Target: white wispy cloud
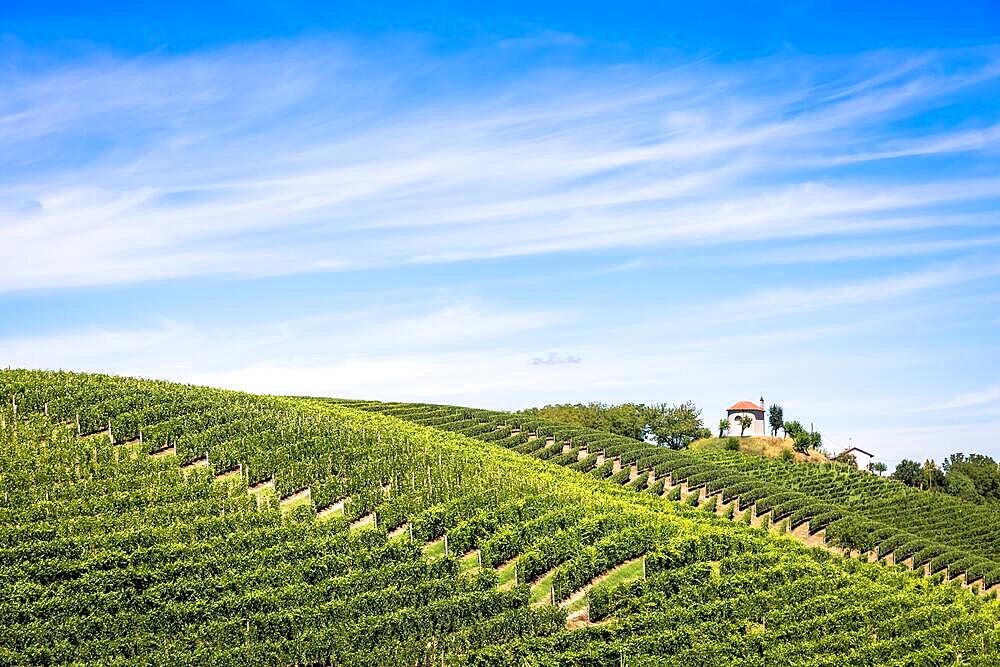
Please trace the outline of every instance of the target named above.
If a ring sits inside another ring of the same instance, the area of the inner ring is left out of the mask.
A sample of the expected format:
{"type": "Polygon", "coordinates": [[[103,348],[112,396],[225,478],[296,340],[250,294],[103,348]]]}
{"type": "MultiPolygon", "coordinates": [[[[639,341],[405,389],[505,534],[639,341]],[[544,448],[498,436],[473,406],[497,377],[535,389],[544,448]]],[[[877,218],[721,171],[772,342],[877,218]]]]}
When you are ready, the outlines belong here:
{"type": "Polygon", "coordinates": [[[960,264],[929,268],[907,273],[897,273],[851,282],[840,280],[823,284],[799,287],[776,287],[748,290],[745,294],[726,298],[713,305],[712,310],[705,322],[727,322],[758,319],[783,318],[799,313],[826,311],[837,313],[844,307],[893,302],[916,296],[925,296],[928,292],[986,280],[1000,276],[1000,264],[960,264]]]}
{"type": "Polygon", "coordinates": [[[715,65],[705,62],[504,69],[502,52],[551,45],[573,47],[574,37],[542,33],[488,52],[442,59],[411,43],[370,45],[330,40],[252,44],[179,56],[158,53],[130,59],[95,51],[63,64],[17,68],[18,54],[0,77],[0,169],[0,291],[118,283],[218,273],[253,275],[321,271],[657,244],[706,244],[753,239],[781,239],[949,224],[947,215],[1000,199],[1000,176],[992,169],[927,171],[902,184],[891,169],[854,174],[854,164],[996,149],[998,123],[989,110],[952,128],[913,129],[905,140],[892,138],[889,127],[998,82],[1000,57],[992,48],[931,54],[889,52],[836,59],[775,59],[747,65],[715,65]]]}
{"type": "Polygon", "coordinates": [[[970,408],[976,408],[989,405],[1000,404],[1000,384],[977,391],[961,393],[948,400],[941,405],[941,409],[970,408]]]}

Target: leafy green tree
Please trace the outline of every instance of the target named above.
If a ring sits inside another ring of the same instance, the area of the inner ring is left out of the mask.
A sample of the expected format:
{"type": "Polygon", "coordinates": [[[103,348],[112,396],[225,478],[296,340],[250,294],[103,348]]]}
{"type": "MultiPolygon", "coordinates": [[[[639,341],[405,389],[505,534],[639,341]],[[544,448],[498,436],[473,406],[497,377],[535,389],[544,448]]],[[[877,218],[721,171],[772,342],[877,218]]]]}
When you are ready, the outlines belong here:
{"type": "Polygon", "coordinates": [[[783,409],[781,405],[774,404],[769,407],[769,424],[772,432],[772,436],[776,437],[778,432],[784,426],[783,417],[783,409]]]}
{"type": "Polygon", "coordinates": [[[915,461],[904,459],[898,464],[890,477],[899,481],[909,486],[916,487],[920,486],[921,473],[922,471],[920,464],[915,461]]]}
{"type": "Polygon", "coordinates": [[[783,424],[786,435],[794,440],[793,448],[798,452],[804,453],[811,449],[818,449],[822,444],[822,436],[817,432],[809,432],[797,421],[791,421],[783,424]]]}
{"type": "Polygon", "coordinates": [[[951,470],[945,475],[945,491],[950,494],[972,502],[977,502],[982,500],[982,496],[978,494],[976,487],[972,480],[967,475],[951,470]]]}
{"type": "Polygon", "coordinates": [[[722,438],[729,431],[730,425],[728,419],[722,418],[719,422],[719,438],[722,438]]]}
{"type": "Polygon", "coordinates": [[[942,471],[932,459],[927,459],[923,465],[921,471],[921,480],[922,488],[933,490],[943,488],[946,482],[944,473],[942,471]]]}
{"type": "Polygon", "coordinates": [[[674,405],[661,404],[651,407],[647,420],[649,436],[659,444],[674,449],[681,449],[690,444],[693,440],[711,435],[702,422],[700,410],[691,401],[682,404],[674,405]]]}
{"type": "Polygon", "coordinates": [[[1000,500],[1000,465],[989,456],[978,454],[971,454],[967,456],[961,453],[951,455],[944,460],[942,468],[948,481],[945,489],[953,487],[957,490],[962,489],[961,497],[967,497],[969,493],[965,480],[969,481],[972,485],[974,495],[990,500],[1000,500]],[[953,485],[949,480],[954,476],[959,476],[966,479],[957,479],[953,485]]]}
{"type": "Polygon", "coordinates": [[[881,462],[872,462],[868,466],[869,470],[881,476],[887,471],[887,467],[885,463],[881,462]]]}
{"type": "Polygon", "coordinates": [[[809,447],[813,449],[819,450],[822,446],[822,437],[820,433],[814,430],[810,435],[809,447]]]}
{"type": "Polygon", "coordinates": [[[784,422],[783,417],[783,409],[777,405],[772,405],[770,409],[769,422],[772,429],[772,433],[776,435],[779,428],[784,429],[785,435],[793,440],[793,447],[797,452],[804,453],[811,449],[820,449],[822,445],[822,437],[820,433],[815,431],[807,431],[799,421],[795,420],[784,422]]]}
{"type": "Polygon", "coordinates": [[[753,418],[747,415],[740,415],[736,417],[736,422],[740,425],[741,429],[740,433],[740,437],[743,437],[746,430],[752,426],[753,422],[753,418]]]}
{"type": "Polygon", "coordinates": [[[807,432],[806,431],[799,421],[791,421],[783,424],[783,427],[787,436],[794,439],[799,434],[807,432]]]}
{"type": "Polygon", "coordinates": [[[793,446],[796,451],[802,453],[806,453],[810,449],[818,449],[822,444],[822,436],[817,432],[808,432],[801,428],[795,430],[795,434],[793,437],[794,442],[793,446]]]}

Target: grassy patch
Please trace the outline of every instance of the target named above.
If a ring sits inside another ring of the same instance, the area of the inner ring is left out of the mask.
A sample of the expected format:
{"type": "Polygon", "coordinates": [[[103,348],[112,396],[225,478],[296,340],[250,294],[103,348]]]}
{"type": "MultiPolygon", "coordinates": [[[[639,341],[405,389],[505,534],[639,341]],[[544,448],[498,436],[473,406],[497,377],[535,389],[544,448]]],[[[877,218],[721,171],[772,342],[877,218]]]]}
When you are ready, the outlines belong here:
{"type": "Polygon", "coordinates": [[[423,550],[424,557],[430,558],[441,557],[445,555],[445,547],[443,538],[438,539],[426,544],[423,550]]]}
{"type": "Polygon", "coordinates": [[[568,614],[581,610],[588,607],[589,603],[588,598],[584,596],[567,605],[563,607],[568,614]]]}
{"type": "Polygon", "coordinates": [[[288,502],[281,502],[281,510],[284,512],[290,512],[301,506],[308,506],[311,502],[309,495],[303,495],[303,496],[292,501],[288,502]]]}
{"type": "Polygon", "coordinates": [[[325,514],[321,517],[317,517],[321,520],[327,520],[336,517],[342,518],[345,517],[345,510],[342,506],[334,510],[325,514]]]}
{"type": "MultiPolygon", "coordinates": [[[[792,439],[766,436],[749,436],[739,438],[739,450],[744,453],[771,458],[779,458],[784,450],[794,453],[796,461],[826,462],[830,460],[818,451],[812,450],[807,455],[794,452],[792,439]]],[[[725,449],[726,438],[701,438],[690,445],[691,450],[708,449],[725,449]]]]}
{"type": "Polygon", "coordinates": [[[616,585],[642,578],[643,566],[643,559],[639,558],[633,562],[631,562],[612,571],[606,579],[601,582],[601,585],[616,585]]]}
{"type": "Polygon", "coordinates": [[[554,574],[550,573],[541,578],[531,586],[530,593],[530,603],[535,604],[546,604],[551,602],[551,596],[554,574]]]}
{"type": "Polygon", "coordinates": [[[508,586],[514,584],[515,574],[516,560],[515,560],[500,567],[497,571],[499,577],[499,581],[498,583],[500,587],[508,586]]]}
{"type": "Polygon", "coordinates": [[[476,570],[479,566],[478,551],[473,551],[460,558],[460,572],[468,572],[476,570]]]}
{"type": "MultiPolygon", "coordinates": [[[[643,558],[638,559],[612,569],[600,583],[593,588],[613,587],[643,578],[643,558]]],[[[565,606],[565,608],[569,614],[584,608],[589,605],[588,595],[581,598],[565,606]]]]}

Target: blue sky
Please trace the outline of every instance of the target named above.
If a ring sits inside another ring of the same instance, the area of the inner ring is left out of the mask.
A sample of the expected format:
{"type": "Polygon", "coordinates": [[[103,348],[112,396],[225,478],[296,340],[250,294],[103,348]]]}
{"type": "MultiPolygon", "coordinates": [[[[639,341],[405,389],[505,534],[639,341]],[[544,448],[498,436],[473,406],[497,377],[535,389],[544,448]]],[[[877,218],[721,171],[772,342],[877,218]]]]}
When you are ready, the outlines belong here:
{"type": "Polygon", "coordinates": [[[445,402],[510,409],[562,401],[697,401],[710,427],[735,400],[763,397],[822,431],[829,449],[860,445],[887,462],[974,450],[998,456],[1000,311],[1000,12],[988,3],[955,5],[792,3],[786,5],[544,4],[375,4],[189,3],[104,4],[3,2],[0,16],[0,363],[127,373],[260,391],[445,402]]]}

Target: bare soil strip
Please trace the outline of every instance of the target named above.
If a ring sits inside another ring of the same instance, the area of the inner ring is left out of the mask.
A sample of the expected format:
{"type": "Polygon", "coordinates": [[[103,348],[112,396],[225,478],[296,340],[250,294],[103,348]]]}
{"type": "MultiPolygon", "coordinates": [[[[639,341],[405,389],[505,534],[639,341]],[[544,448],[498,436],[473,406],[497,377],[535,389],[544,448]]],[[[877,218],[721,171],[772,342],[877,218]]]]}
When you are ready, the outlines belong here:
{"type": "Polygon", "coordinates": [[[348,498],[341,498],[327,507],[317,512],[317,519],[323,519],[333,515],[339,512],[342,516],[344,513],[345,503],[348,498]]]}
{"type": "Polygon", "coordinates": [[[267,488],[273,489],[275,485],[274,478],[270,477],[263,480],[248,487],[248,493],[256,493],[261,491],[267,488]]]}
{"type": "Polygon", "coordinates": [[[231,480],[238,479],[242,477],[242,472],[238,469],[232,469],[218,474],[214,476],[214,481],[226,481],[231,480]]]}
{"type": "Polygon", "coordinates": [[[151,453],[150,454],[151,457],[158,458],[164,457],[170,455],[176,455],[176,450],[174,446],[168,446],[166,447],[151,453]]]}
{"type": "Polygon", "coordinates": [[[375,521],[375,513],[370,513],[363,516],[358,519],[349,525],[349,529],[353,530],[365,527],[370,525],[374,525],[375,521]]]}
{"type": "Polygon", "coordinates": [[[196,467],[203,467],[209,465],[207,455],[206,455],[185,464],[181,466],[181,470],[188,470],[192,469],[196,467]]]}
{"type": "Polygon", "coordinates": [[[306,499],[311,499],[311,489],[307,487],[284,498],[280,499],[280,505],[286,507],[306,499]]]}
{"type": "Polygon", "coordinates": [[[410,523],[404,523],[388,533],[388,538],[393,539],[401,536],[407,533],[409,529],[410,523]]]}

